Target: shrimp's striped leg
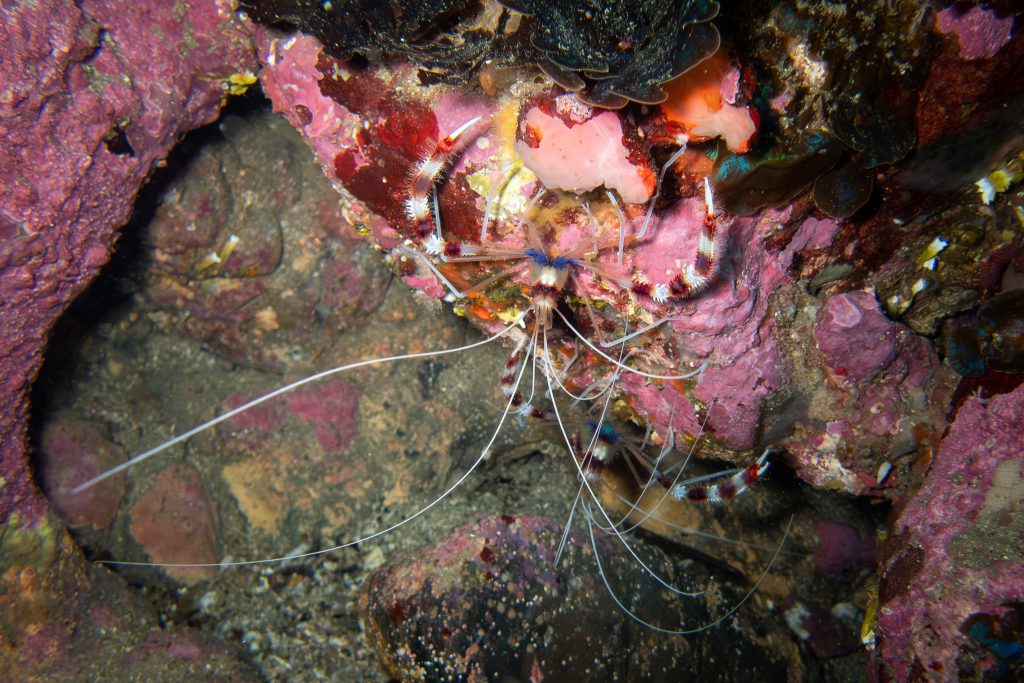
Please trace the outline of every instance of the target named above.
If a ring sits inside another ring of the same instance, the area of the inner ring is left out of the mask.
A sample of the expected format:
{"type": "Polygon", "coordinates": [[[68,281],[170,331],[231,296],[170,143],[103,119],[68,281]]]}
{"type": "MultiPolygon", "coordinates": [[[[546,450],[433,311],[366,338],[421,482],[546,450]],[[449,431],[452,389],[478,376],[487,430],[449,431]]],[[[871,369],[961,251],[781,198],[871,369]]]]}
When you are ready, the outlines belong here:
{"type": "MultiPolygon", "coordinates": [[[[579,258],[575,258],[575,264],[587,269],[596,275],[641,298],[649,299],[658,303],[695,297],[705,290],[713,282],[722,246],[723,234],[719,232],[714,203],[713,193],[709,180],[704,178],[704,197],[706,209],[693,262],[672,275],[668,282],[656,284],[643,272],[635,271],[631,277],[615,273],[611,265],[579,258]]],[[[617,246],[620,264],[625,241],[625,233],[620,229],[619,242],[594,245],[599,252],[617,246]]],[[[613,195],[609,194],[609,198],[620,218],[620,226],[625,224],[625,219],[613,195]]],[[[639,239],[648,229],[649,218],[644,220],[644,227],[634,238],[639,239]]],[[[594,222],[592,213],[588,212],[588,217],[594,222]]],[[[675,156],[666,166],[674,162],[675,156]]]]}
{"type": "Polygon", "coordinates": [[[661,303],[671,299],[685,299],[698,295],[707,288],[712,281],[717,262],[717,255],[720,250],[721,237],[719,233],[713,200],[713,195],[709,180],[704,178],[706,212],[694,262],[678,272],[667,284],[652,285],[646,278],[637,279],[632,288],[634,293],[649,296],[652,300],[661,303]]]}
{"type": "Polygon", "coordinates": [[[524,399],[519,390],[519,386],[515,379],[520,375],[523,365],[531,360],[536,348],[536,339],[535,335],[522,337],[513,350],[508,359],[499,382],[499,387],[503,395],[509,397],[509,404],[513,411],[522,414],[529,413],[532,409],[531,403],[534,392],[535,377],[531,379],[531,387],[530,396],[524,399]]]}
{"type": "Polygon", "coordinates": [[[408,196],[405,202],[406,215],[415,224],[420,237],[425,240],[433,234],[439,239],[440,228],[439,217],[432,214],[432,204],[436,206],[436,198],[432,201],[435,186],[442,173],[451,162],[458,147],[459,138],[480,121],[480,117],[476,117],[463,124],[436,143],[433,147],[428,149],[418,163],[414,166],[410,175],[408,196]]]}
{"type": "Polygon", "coordinates": [[[707,502],[716,503],[728,501],[733,499],[742,493],[763,476],[769,467],[768,456],[771,450],[766,450],[755,463],[746,468],[731,472],[731,474],[721,473],[693,479],[677,483],[670,490],[671,495],[678,500],[684,500],[694,502],[707,502]],[[713,483],[706,483],[721,478],[726,480],[713,483]]]}

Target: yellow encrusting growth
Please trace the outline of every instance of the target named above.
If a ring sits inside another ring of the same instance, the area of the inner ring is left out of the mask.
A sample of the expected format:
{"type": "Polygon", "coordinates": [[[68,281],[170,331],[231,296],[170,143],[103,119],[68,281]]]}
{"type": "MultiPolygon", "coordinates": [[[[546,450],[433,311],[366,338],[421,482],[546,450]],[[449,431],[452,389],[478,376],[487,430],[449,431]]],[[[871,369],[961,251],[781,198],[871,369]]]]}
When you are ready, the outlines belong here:
{"type": "Polygon", "coordinates": [[[225,81],[230,95],[240,95],[246,92],[250,86],[257,82],[258,78],[254,72],[248,70],[230,75],[225,81]]]}

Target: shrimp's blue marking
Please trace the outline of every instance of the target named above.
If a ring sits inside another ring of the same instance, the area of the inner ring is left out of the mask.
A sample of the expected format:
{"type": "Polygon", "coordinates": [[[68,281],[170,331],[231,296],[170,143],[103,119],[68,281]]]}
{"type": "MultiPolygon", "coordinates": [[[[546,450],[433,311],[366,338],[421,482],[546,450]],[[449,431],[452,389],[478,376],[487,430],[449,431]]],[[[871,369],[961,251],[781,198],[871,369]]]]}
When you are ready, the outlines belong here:
{"type": "Polygon", "coordinates": [[[563,256],[557,256],[553,257],[535,248],[529,247],[524,250],[525,255],[538,265],[543,266],[549,266],[558,270],[562,270],[574,265],[578,265],[578,261],[574,258],[563,256]]]}

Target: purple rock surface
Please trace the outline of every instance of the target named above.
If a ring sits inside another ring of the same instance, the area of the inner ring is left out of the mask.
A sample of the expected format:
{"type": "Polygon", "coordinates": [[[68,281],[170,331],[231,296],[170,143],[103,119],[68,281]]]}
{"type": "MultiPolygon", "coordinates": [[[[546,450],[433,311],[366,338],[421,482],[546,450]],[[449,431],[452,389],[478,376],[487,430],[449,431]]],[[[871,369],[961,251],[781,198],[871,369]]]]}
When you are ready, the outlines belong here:
{"type": "Polygon", "coordinates": [[[950,6],[936,13],[937,28],[942,32],[955,34],[959,40],[961,56],[966,59],[992,58],[1011,39],[1014,21],[1012,16],[999,17],[993,10],[975,6],[965,10],[956,6],[950,6]]]}
{"type": "Polygon", "coordinates": [[[72,528],[87,526],[96,529],[105,528],[113,520],[124,493],[124,476],[114,477],[81,494],[70,493],[75,486],[115,466],[127,458],[117,445],[105,438],[96,426],[82,421],[70,420],[49,425],[43,431],[38,459],[40,464],[38,472],[40,486],[66,523],[72,528]]]}
{"type": "Polygon", "coordinates": [[[17,508],[27,521],[43,513],[43,501],[33,490],[24,467],[28,387],[40,367],[47,332],[63,310],[108,259],[117,229],[129,219],[137,190],[183,132],[216,119],[229,87],[229,78],[250,68],[249,35],[240,21],[215,2],[182,5],[182,13],[163,3],[41,1],[30,6],[17,5],[0,8],[0,34],[6,55],[0,66],[0,132],[5,140],[0,159],[0,316],[5,321],[0,331],[0,433],[2,474],[9,492],[0,503],[0,520],[17,508]],[[154,28],[164,37],[155,39],[154,28]]]}
{"type": "Polygon", "coordinates": [[[988,614],[998,618],[1024,591],[1024,386],[1012,392],[987,399],[973,398],[964,403],[936,454],[921,489],[899,515],[881,562],[878,625],[881,635],[881,654],[893,680],[949,680],[958,676],[958,658],[972,646],[962,629],[973,615],[988,614]]]}
{"type": "Polygon", "coordinates": [[[873,293],[857,291],[830,296],[817,312],[809,332],[821,361],[817,371],[821,383],[807,390],[812,400],[805,417],[798,420],[786,444],[804,479],[815,485],[858,494],[893,495],[909,478],[907,456],[916,452],[924,436],[939,435],[945,424],[945,413],[957,377],[939,360],[926,339],[885,316],[873,293]],[[814,428],[815,423],[824,425],[824,429],[814,428]]]}
{"type": "MultiPolygon", "coordinates": [[[[184,132],[215,119],[230,88],[230,79],[252,67],[249,32],[225,2],[184,3],[42,0],[32,3],[4,3],[0,8],[0,38],[5,52],[0,64],[0,257],[0,465],[0,522],[4,563],[0,593],[8,596],[0,607],[0,642],[5,672],[12,677],[82,675],[102,664],[118,645],[84,646],[80,622],[89,622],[88,610],[79,610],[71,596],[98,590],[78,551],[68,548],[66,532],[54,525],[44,498],[31,480],[27,463],[28,390],[42,363],[44,345],[55,320],[109,258],[117,232],[131,214],[136,192],[184,132]],[[8,654],[12,645],[35,633],[32,661],[8,654]],[[85,667],[83,655],[96,664],[85,667]]],[[[206,663],[225,665],[218,657],[177,668],[182,674],[193,667],[202,674],[206,663]]],[[[126,620],[121,627],[135,633],[146,622],[126,620]]],[[[154,663],[147,654],[140,672],[154,663]]],[[[227,678],[239,675],[224,668],[227,678]]]]}
{"type": "MultiPolygon", "coordinates": [[[[761,680],[786,680],[788,668],[783,652],[772,651],[765,634],[759,634],[749,610],[730,617],[728,629],[713,629],[695,638],[670,638],[635,623],[615,606],[598,573],[591,545],[585,537],[573,532],[558,563],[554,559],[563,527],[542,517],[488,517],[456,529],[433,545],[395,557],[369,579],[361,610],[370,637],[391,674],[402,681],[430,680],[452,675],[469,680],[528,680],[667,681],[699,677],[703,680],[733,680],[754,674],[761,680]],[[708,659],[720,662],[716,673],[702,670],[708,659]]],[[[703,598],[674,595],[660,588],[614,540],[600,536],[597,546],[603,571],[625,605],[665,628],[695,629],[716,619],[703,598]]],[[[707,568],[690,562],[678,575],[664,555],[637,548],[651,568],[688,589],[709,586],[707,568]]],[[[725,585],[715,587],[719,606],[734,604],[741,593],[725,585]]]]}
{"type": "Polygon", "coordinates": [[[871,378],[889,364],[897,354],[896,337],[902,327],[888,319],[882,313],[873,294],[866,292],[852,292],[830,298],[822,308],[815,329],[815,339],[827,365],[836,375],[848,377],[858,383],[871,378]]]}

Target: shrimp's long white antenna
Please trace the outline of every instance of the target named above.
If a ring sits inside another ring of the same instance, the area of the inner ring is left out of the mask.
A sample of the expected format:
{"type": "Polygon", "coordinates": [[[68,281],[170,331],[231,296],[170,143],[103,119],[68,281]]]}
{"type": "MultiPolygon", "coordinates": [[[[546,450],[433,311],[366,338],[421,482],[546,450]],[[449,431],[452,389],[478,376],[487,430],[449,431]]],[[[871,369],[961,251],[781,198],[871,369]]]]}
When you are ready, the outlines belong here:
{"type": "Polygon", "coordinates": [[[467,345],[454,348],[408,354],[403,354],[381,358],[363,360],[322,371],[279,388],[199,425],[108,470],[71,489],[72,494],[80,493],[109,478],[138,464],[161,452],[233,417],[267,401],[305,385],[349,370],[401,360],[433,357],[462,352],[488,344],[502,337],[519,324],[525,316],[526,311],[512,323],[495,334],[483,340],[467,345]]]}
{"type": "MultiPolygon", "coordinates": [[[[654,570],[649,567],[629,544],[623,536],[613,529],[616,536],[628,552],[645,571],[656,581],[668,590],[677,594],[687,596],[694,596],[692,594],[674,587],[659,576],[654,570]]],[[[552,409],[564,441],[572,454],[572,444],[559,413],[556,401],[551,400],[552,409]]],[[[578,460],[573,456],[572,460],[583,483],[592,500],[597,501],[597,497],[578,460]]],[[[544,329],[543,336],[545,359],[549,358],[548,351],[547,329],[544,329]]],[[[607,523],[611,525],[611,520],[602,506],[598,502],[598,508],[607,523]]],[[[548,373],[544,373],[548,383],[549,390],[553,395],[553,389],[548,373]]]]}
{"type": "Polygon", "coordinates": [[[706,631],[725,621],[741,608],[756,591],[767,576],[780,554],[793,522],[793,517],[789,522],[782,540],[771,559],[750,591],[729,610],[711,622],[696,628],[673,630],[659,627],[643,619],[624,605],[615,592],[611,585],[603,568],[593,530],[593,519],[589,508],[585,508],[588,518],[588,529],[591,541],[591,545],[598,568],[598,572],[610,596],[621,611],[634,621],[651,630],[668,635],[690,635],[706,631]]]}
{"type": "Polygon", "coordinates": [[[504,165],[500,172],[499,182],[492,187],[492,191],[487,196],[481,228],[480,243],[487,243],[487,229],[491,215],[494,203],[504,187],[518,170],[513,162],[509,162],[504,165]]]}
{"type": "MultiPolygon", "coordinates": [[[[580,501],[585,484],[581,481],[571,508],[555,557],[554,563],[557,565],[563,553],[569,537],[572,521],[576,508],[580,501]]],[[[609,406],[616,382],[620,372],[616,369],[604,389],[590,400],[595,400],[601,396],[605,395],[598,424],[599,425],[603,422],[609,406]]],[[[583,458],[587,454],[592,453],[600,438],[600,426],[594,432],[587,447],[584,451],[583,458]]],[[[561,389],[571,396],[576,396],[567,390],[556,377],[556,381],[561,389]]],[[[625,345],[620,346],[619,361],[622,362],[625,351],[625,345]]],[[[570,453],[575,461],[576,453],[570,453]]],[[[555,402],[554,395],[550,401],[555,402]]],[[[626,324],[628,333],[628,318],[626,324]]],[[[582,400],[576,397],[577,401],[582,400]]]]}
{"type": "Polygon", "coordinates": [[[708,364],[706,360],[696,369],[688,373],[681,375],[660,375],[641,371],[617,361],[606,353],[601,350],[596,346],[571,324],[564,314],[556,307],[555,311],[571,331],[592,350],[606,360],[622,370],[639,376],[651,379],[672,380],[687,379],[702,373],[706,368],[708,364]]]}
{"type": "MultiPolygon", "coordinates": [[[[586,486],[583,477],[571,507],[569,517],[567,521],[553,562],[557,565],[563,553],[570,534],[572,521],[577,507],[580,502],[583,492],[586,486]]],[[[611,398],[615,380],[618,376],[617,370],[612,380],[604,391],[606,396],[602,406],[601,416],[598,422],[599,426],[603,421],[611,398]]],[[[586,458],[588,454],[592,453],[599,440],[600,434],[600,426],[593,433],[589,442],[581,457],[586,458]]],[[[572,452],[571,444],[567,443],[570,449],[570,454],[575,461],[577,455],[572,452]]],[[[561,424],[556,408],[555,413],[561,424]]],[[[581,473],[583,468],[578,468],[581,473]]],[[[554,396],[550,400],[554,402],[554,396]]]]}
{"type": "Polygon", "coordinates": [[[682,155],[687,149],[687,139],[683,139],[680,146],[663,166],[660,170],[656,185],[657,189],[655,193],[649,201],[649,204],[641,230],[636,235],[636,239],[640,239],[645,235],[650,223],[656,203],[661,194],[664,178],[668,171],[682,155]]]}
{"type": "MultiPolygon", "coordinates": [[[[583,491],[587,488],[585,476],[581,476],[579,486],[570,510],[554,560],[554,565],[559,563],[570,535],[573,517],[582,497],[583,491]]],[[[605,391],[606,398],[603,402],[599,424],[603,421],[611,398],[615,380],[618,376],[618,370],[616,370],[611,381],[605,391]]],[[[581,455],[584,459],[594,451],[600,436],[600,428],[594,430],[589,442],[581,455]]],[[[564,435],[566,435],[556,406],[553,411],[564,435]]],[[[576,453],[572,452],[572,445],[566,437],[566,444],[569,448],[571,457],[576,461],[576,453]]],[[[554,403],[555,399],[553,395],[550,402],[554,403]]],[[[582,473],[582,469],[577,465],[578,471],[582,473]]]]}
{"type": "Polygon", "coordinates": [[[570,509],[569,516],[566,522],[554,559],[553,564],[557,566],[561,560],[571,532],[571,527],[576,509],[582,496],[583,486],[581,485],[578,489],[575,499],[570,509]]]}
{"type": "Polygon", "coordinates": [[[621,266],[623,261],[623,256],[626,232],[627,221],[614,195],[609,189],[605,191],[616,213],[620,224],[619,231],[619,239],[617,255],[617,264],[621,266]]]}
{"type": "MultiPolygon", "coordinates": [[[[731,538],[724,536],[703,531],[677,523],[651,512],[647,514],[647,518],[660,523],[684,535],[721,544],[753,549],[768,552],[775,552],[778,546],[769,546],[731,538]]],[[[630,499],[613,489],[609,489],[614,496],[625,505],[631,505],[630,499]]],[[[796,551],[785,551],[779,554],[801,557],[807,556],[807,553],[796,551]]],[[[598,529],[603,531],[602,527],[598,524],[598,529]]]]}
{"type": "MultiPolygon", "coordinates": [[[[528,397],[523,401],[521,406],[517,411],[521,417],[526,415],[529,411],[536,393],[537,382],[536,381],[537,367],[536,354],[533,352],[536,346],[536,342],[537,330],[535,329],[528,347],[525,350],[526,358],[530,358],[531,373],[530,378],[530,392],[528,397]]],[[[527,362],[524,357],[524,364],[527,362]]]]}
{"type": "Polygon", "coordinates": [[[659,319],[619,338],[599,342],[601,346],[607,348],[621,344],[643,334],[652,329],[656,328],[665,323],[685,320],[685,318],[679,317],[668,316],[659,319]]]}
{"type": "MultiPolygon", "coordinates": [[[[527,364],[523,364],[516,379],[511,393],[501,416],[489,440],[471,466],[450,486],[441,494],[431,502],[397,523],[355,540],[330,547],[308,552],[257,560],[210,563],[156,563],[121,561],[100,561],[101,564],[124,566],[163,567],[167,568],[182,567],[205,568],[214,567],[235,567],[268,564],[306,558],[330,553],[366,542],[387,534],[405,525],[429,511],[445,499],[463,483],[490,454],[491,448],[498,437],[505,421],[508,416],[527,364]]],[[[491,341],[512,328],[511,326],[486,341],[491,341]]],[[[423,357],[419,355],[412,357],[423,357]]]]}
{"type": "MultiPolygon", "coordinates": [[[[701,437],[705,429],[710,416],[710,410],[708,410],[700,424],[698,432],[684,459],[679,467],[679,471],[672,482],[671,486],[666,487],[657,503],[645,510],[638,508],[639,502],[646,494],[655,480],[656,472],[652,471],[651,476],[634,502],[625,501],[629,507],[619,524],[626,522],[629,516],[639,509],[642,514],[641,518],[631,526],[622,530],[623,533],[628,533],[642,525],[653,516],[653,512],[667,499],[673,486],[675,486],[693,455],[696,451],[701,437]]],[[[674,441],[672,429],[672,415],[669,419],[669,436],[672,443],[666,444],[666,447],[659,456],[658,461],[659,463],[672,448],[674,441]]],[[[712,399],[712,405],[717,398],[717,393],[712,399]]],[[[617,497],[623,498],[617,493],[613,491],[617,497]]],[[[672,413],[674,416],[674,405],[672,413]]]]}

